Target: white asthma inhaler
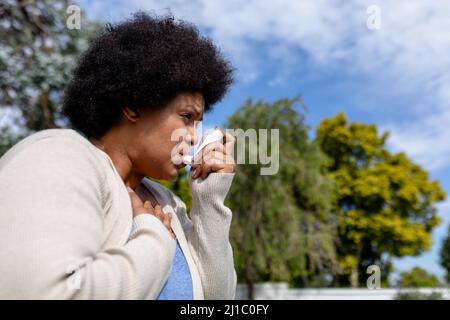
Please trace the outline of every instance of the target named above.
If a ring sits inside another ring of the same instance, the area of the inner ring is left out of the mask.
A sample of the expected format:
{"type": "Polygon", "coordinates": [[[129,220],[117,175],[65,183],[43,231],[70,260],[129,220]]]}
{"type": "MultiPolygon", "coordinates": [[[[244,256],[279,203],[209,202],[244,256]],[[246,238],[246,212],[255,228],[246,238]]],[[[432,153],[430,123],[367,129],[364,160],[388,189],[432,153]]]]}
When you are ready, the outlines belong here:
{"type": "Polygon", "coordinates": [[[207,134],[202,140],[202,142],[198,148],[197,149],[194,155],[187,155],[183,157],[183,163],[187,165],[191,165],[195,156],[207,145],[214,142],[219,141],[223,141],[223,135],[222,131],[218,129],[214,129],[211,133],[207,134]]]}

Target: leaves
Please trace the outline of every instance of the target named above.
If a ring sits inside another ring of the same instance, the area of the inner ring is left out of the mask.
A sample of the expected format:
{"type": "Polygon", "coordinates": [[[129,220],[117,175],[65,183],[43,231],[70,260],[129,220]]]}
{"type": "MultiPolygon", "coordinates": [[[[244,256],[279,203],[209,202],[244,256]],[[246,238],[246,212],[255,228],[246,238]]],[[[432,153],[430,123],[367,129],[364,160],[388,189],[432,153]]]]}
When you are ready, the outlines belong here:
{"type": "Polygon", "coordinates": [[[0,17],[0,80],[1,84],[0,97],[0,108],[5,107],[15,108],[20,111],[25,127],[29,133],[39,130],[61,126],[65,126],[65,121],[59,114],[61,103],[62,92],[69,79],[78,55],[87,48],[88,41],[99,28],[100,23],[86,20],[82,25],[81,30],[69,30],[66,26],[66,13],[67,1],[59,0],[43,0],[41,1],[18,2],[8,1],[2,5],[2,13],[0,17]]]}
{"type": "Polygon", "coordinates": [[[440,263],[442,266],[446,271],[446,278],[448,283],[450,283],[450,229],[449,227],[447,236],[444,240],[440,251],[440,263]]]}
{"type": "Polygon", "coordinates": [[[428,288],[439,287],[443,287],[439,280],[435,275],[430,274],[425,270],[415,265],[410,271],[406,272],[401,272],[398,280],[397,285],[402,288],[417,288],[424,287],[428,288]]]}
{"type": "MultiPolygon", "coordinates": [[[[368,265],[381,261],[383,256],[389,257],[419,254],[431,247],[431,230],[440,223],[434,204],[445,199],[445,194],[438,181],[430,180],[427,172],[413,162],[403,153],[390,153],[385,146],[388,133],[379,134],[375,125],[371,125],[354,122],[350,123],[342,112],[335,117],[323,120],[317,128],[316,141],[330,160],[325,164],[325,168],[336,184],[335,193],[338,205],[339,237],[342,245],[338,248],[342,268],[341,273],[348,276],[342,278],[341,284],[346,285],[351,273],[358,272],[359,283],[364,283],[365,269],[368,265]],[[357,271],[352,267],[356,260],[358,265],[357,271]]],[[[390,263],[388,258],[384,263],[390,263]]]]}
{"type": "MultiPolygon", "coordinates": [[[[241,108],[229,118],[227,128],[235,129],[240,128],[245,131],[249,129],[279,129],[280,138],[279,151],[280,168],[278,174],[269,176],[260,175],[261,163],[239,165],[235,178],[227,199],[228,204],[233,212],[233,221],[231,231],[231,238],[234,250],[235,262],[239,280],[248,283],[260,281],[289,281],[293,283],[302,282],[305,286],[318,274],[334,273],[336,265],[334,246],[335,232],[330,212],[332,207],[331,180],[321,174],[323,158],[317,145],[308,140],[307,128],[304,122],[303,106],[300,98],[278,100],[271,104],[262,101],[254,102],[247,100],[241,108]]],[[[245,149],[247,155],[251,148],[247,143],[245,149]]],[[[258,140],[256,147],[262,142],[258,140]]]]}

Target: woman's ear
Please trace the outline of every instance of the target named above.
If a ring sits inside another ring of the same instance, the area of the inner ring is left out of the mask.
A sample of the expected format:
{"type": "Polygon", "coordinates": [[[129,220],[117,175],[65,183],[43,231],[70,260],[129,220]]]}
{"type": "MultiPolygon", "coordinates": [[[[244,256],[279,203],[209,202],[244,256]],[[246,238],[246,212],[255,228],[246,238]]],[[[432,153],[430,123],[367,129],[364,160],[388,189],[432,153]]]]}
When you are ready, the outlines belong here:
{"type": "Polygon", "coordinates": [[[136,122],[140,117],[139,113],[137,109],[135,110],[130,109],[132,108],[126,107],[122,110],[124,116],[129,120],[132,122],[136,122]]]}

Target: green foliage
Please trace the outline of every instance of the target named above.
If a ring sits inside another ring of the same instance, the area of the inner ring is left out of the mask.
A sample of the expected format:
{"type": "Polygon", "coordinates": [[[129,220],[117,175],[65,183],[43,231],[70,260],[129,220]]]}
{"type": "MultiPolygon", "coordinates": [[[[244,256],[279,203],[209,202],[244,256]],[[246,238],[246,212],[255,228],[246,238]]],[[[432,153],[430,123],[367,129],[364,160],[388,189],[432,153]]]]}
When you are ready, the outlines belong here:
{"type": "Polygon", "coordinates": [[[442,266],[446,271],[446,279],[449,284],[450,282],[450,227],[446,238],[444,240],[441,248],[440,255],[440,263],[442,266]]]}
{"type": "Polygon", "coordinates": [[[17,134],[12,133],[10,128],[0,126],[0,157],[10,148],[22,138],[22,136],[17,134]]]}
{"type": "MultiPolygon", "coordinates": [[[[294,285],[309,286],[328,284],[330,276],[334,276],[335,284],[343,285],[365,283],[367,265],[380,264],[385,282],[391,269],[390,258],[408,255],[418,255],[431,246],[431,232],[439,222],[434,204],[446,196],[438,181],[429,180],[428,173],[402,153],[392,154],[385,145],[389,133],[378,134],[376,126],[353,122],[349,123],[344,114],[323,121],[318,127],[315,141],[309,141],[303,111],[296,110],[295,106],[302,106],[301,98],[280,100],[273,103],[247,101],[228,121],[227,128],[256,129],[280,129],[280,170],[275,176],[260,175],[261,163],[239,165],[227,202],[234,214],[231,234],[239,280],[249,283],[260,281],[288,281],[294,285]]],[[[62,94],[78,55],[87,48],[90,39],[100,27],[100,23],[82,18],[81,30],[69,30],[66,25],[68,1],[62,0],[22,1],[3,1],[0,17],[0,108],[10,108],[18,112],[21,122],[0,126],[0,156],[20,138],[34,131],[67,125],[59,114],[62,94]],[[18,126],[24,129],[19,133],[11,128],[18,126]]],[[[158,181],[179,195],[190,211],[191,203],[187,174],[184,170],[174,182],[158,181]]],[[[442,247],[441,262],[450,275],[450,235],[442,247]]],[[[269,152],[277,152],[270,145],[269,152]]],[[[244,147],[249,155],[249,144],[244,147]]]]}
{"type": "MultiPolygon", "coordinates": [[[[271,104],[260,101],[253,103],[250,99],[234,114],[230,117],[226,127],[230,129],[241,129],[245,132],[249,129],[279,129],[280,140],[279,149],[280,164],[278,173],[274,175],[260,175],[260,168],[265,167],[259,162],[255,164],[239,164],[233,184],[227,198],[227,203],[234,213],[230,235],[234,250],[235,263],[239,280],[249,284],[262,281],[287,281],[308,286],[311,279],[319,273],[334,273],[336,264],[334,248],[335,232],[332,221],[332,188],[330,180],[321,174],[321,164],[323,159],[317,144],[311,143],[308,139],[303,113],[294,108],[302,104],[300,98],[278,100],[271,104]]],[[[250,154],[250,140],[245,145],[246,156],[250,154]]],[[[268,153],[277,152],[275,146],[270,145],[268,153]]],[[[255,146],[260,147],[260,139],[255,146]]],[[[267,140],[270,141],[270,131],[267,140]]],[[[239,142],[237,141],[235,153],[239,142]]]]}
{"type": "MultiPolygon", "coordinates": [[[[68,1],[60,0],[22,1],[7,1],[2,4],[2,13],[0,17],[0,81],[1,85],[0,96],[0,108],[12,108],[18,111],[23,122],[22,127],[28,133],[43,129],[64,126],[66,122],[59,115],[61,104],[62,91],[67,82],[78,55],[87,48],[89,39],[99,27],[99,23],[88,21],[82,17],[81,30],[69,30],[66,26],[66,20],[68,16],[65,11],[68,5],[68,1]]],[[[3,136],[4,140],[10,136],[3,136]]]]}
{"type": "Polygon", "coordinates": [[[338,251],[342,276],[338,280],[340,284],[356,286],[365,282],[366,278],[365,269],[372,264],[381,265],[382,277],[386,279],[390,271],[390,256],[418,255],[431,247],[431,231],[440,223],[434,204],[445,199],[445,194],[438,181],[430,180],[427,172],[413,162],[403,153],[394,154],[388,151],[385,145],[388,133],[378,134],[376,126],[354,122],[350,123],[344,114],[340,113],[336,117],[323,120],[317,128],[317,141],[329,159],[326,165],[326,169],[336,185],[335,193],[339,211],[338,217],[340,245],[338,251]]]}
{"type": "Polygon", "coordinates": [[[425,270],[419,267],[415,266],[408,272],[404,272],[400,273],[400,276],[397,282],[397,286],[404,288],[410,288],[431,287],[443,287],[439,280],[435,275],[429,273],[425,270]]]}
{"type": "Polygon", "coordinates": [[[396,295],[394,299],[397,300],[442,300],[444,299],[442,293],[438,292],[431,292],[430,294],[422,293],[418,291],[409,291],[407,292],[400,292],[396,295]]]}

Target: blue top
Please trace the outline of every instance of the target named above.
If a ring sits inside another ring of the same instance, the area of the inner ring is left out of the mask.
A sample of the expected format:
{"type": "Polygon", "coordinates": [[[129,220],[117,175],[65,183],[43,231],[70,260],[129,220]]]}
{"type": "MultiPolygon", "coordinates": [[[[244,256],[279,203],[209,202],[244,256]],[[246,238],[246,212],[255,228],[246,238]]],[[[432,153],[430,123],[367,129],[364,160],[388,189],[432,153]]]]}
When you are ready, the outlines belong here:
{"type": "Polygon", "coordinates": [[[176,251],[174,259],[171,273],[168,279],[159,295],[157,299],[160,300],[193,300],[193,292],[191,275],[189,269],[186,259],[177,240],[176,243],[176,251]]]}

